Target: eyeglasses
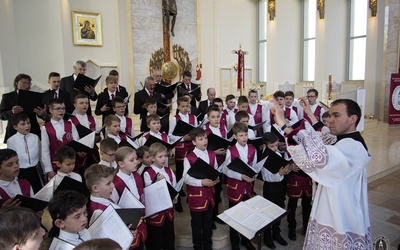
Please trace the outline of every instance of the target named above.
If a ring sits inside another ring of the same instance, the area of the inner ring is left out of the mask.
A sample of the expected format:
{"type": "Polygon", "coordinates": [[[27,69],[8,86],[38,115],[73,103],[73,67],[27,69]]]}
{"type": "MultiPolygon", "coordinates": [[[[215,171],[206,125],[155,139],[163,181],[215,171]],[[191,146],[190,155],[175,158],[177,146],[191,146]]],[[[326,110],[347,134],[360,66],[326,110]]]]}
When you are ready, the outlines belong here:
{"type": "Polygon", "coordinates": [[[52,108],[52,110],[60,111],[64,111],[67,109],[64,107],[58,107],[56,108],[52,108]]]}
{"type": "Polygon", "coordinates": [[[115,108],[119,109],[126,108],[126,105],[121,105],[123,106],[116,106],[115,108]]]}
{"type": "Polygon", "coordinates": [[[18,84],[29,86],[32,86],[32,83],[30,82],[18,82],[18,84]]]}
{"type": "Polygon", "coordinates": [[[307,98],[315,98],[317,96],[307,96],[307,98]]]}
{"type": "Polygon", "coordinates": [[[115,153],[111,154],[107,153],[103,151],[102,152],[110,157],[115,157],[115,153]]]}

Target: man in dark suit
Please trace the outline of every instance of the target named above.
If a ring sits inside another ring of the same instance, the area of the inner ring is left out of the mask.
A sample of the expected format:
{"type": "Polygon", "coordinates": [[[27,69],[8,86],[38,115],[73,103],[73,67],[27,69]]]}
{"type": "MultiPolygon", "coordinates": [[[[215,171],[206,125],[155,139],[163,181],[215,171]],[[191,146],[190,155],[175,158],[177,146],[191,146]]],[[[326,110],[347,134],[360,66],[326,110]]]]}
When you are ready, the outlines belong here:
{"type": "MultiPolygon", "coordinates": [[[[155,84],[165,85],[169,85],[171,84],[162,80],[162,71],[161,69],[157,69],[153,71],[153,76],[155,80],[155,84]]],[[[161,98],[162,96],[163,103],[171,103],[171,101],[173,98],[175,94],[173,89],[172,88],[163,93],[161,93],[161,98]]],[[[161,119],[161,132],[165,132],[168,133],[169,129],[169,117],[165,117],[167,118],[161,119]]],[[[167,108],[165,115],[169,115],[170,113],[170,108],[167,108]]]]}
{"type": "MultiPolygon", "coordinates": [[[[194,90],[198,88],[200,88],[199,85],[196,84],[191,82],[191,80],[192,76],[190,71],[185,71],[183,74],[183,82],[179,85],[178,90],[178,98],[186,93],[194,90]]],[[[197,92],[193,92],[189,94],[189,95],[191,99],[191,103],[190,101],[191,106],[197,107],[196,101],[200,101],[201,99],[201,91],[197,92]]]]}
{"type": "Polygon", "coordinates": [[[39,126],[36,115],[42,116],[46,114],[45,109],[38,107],[33,110],[34,112],[29,111],[24,109],[18,105],[18,90],[30,90],[31,85],[31,76],[24,74],[20,74],[15,77],[14,83],[15,91],[3,94],[0,105],[0,116],[1,120],[8,120],[5,137],[4,138],[4,143],[6,143],[9,138],[16,133],[11,122],[13,116],[18,113],[25,113],[30,118],[31,128],[30,132],[35,134],[39,136],[41,135],[39,126]]]}
{"type": "MultiPolygon", "coordinates": [[[[154,77],[150,76],[145,79],[145,85],[143,89],[135,93],[134,104],[134,113],[140,115],[140,119],[142,119],[146,117],[147,111],[145,107],[145,103],[148,98],[153,98],[158,102],[162,103],[162,98],[161,93],[155,92],[154,90],[155,86],[155,82],[154,77]]],[[[165,108],[159,107],[157,106],[157,114],[160,116],[164,116],[169,108],[165,108]]]]}
{"type": "Polygon", "coordinates": [[[211,88],[207,89],[207,95],[208,99],[203,101],[200,101],[198,109],[199,115],[198,120],[201,121],[203,120],[208,108],[212,103],[216,96],[216,91],[214,88],[211,88]]]}
{"type": "MultiPolygon", "coordinates": [[[[49,75],[48,80],[49,86],[50,84],[50,89],[44,92],[42,96],[42,105],[46,105],[46,109],[47,115],[45,119],[45,121],[49,121],[50,119],[48,107],[48,105],[51,99],[58,98],[62,99],[64,101],[66,109],[66,113],[72,114],[71,113],[73,112],[74,108],[72,102],[71,104],[71,99],[68,92],[64,91],[59,88],[60,86],[60,74],[56,72],[51,72],[49,75]]],[[[64,119],[68,119],[70,117],[68,116],[64,116],[64,119]]]]}
{"type": "MultiPolygon", "coordinates": [[[[74,83],[79,73],[85,75],[86,71],[86,63],[82,61],[77,61],[75,65],[74,67],[73,65],[74,71],[74,72],[71,76],[63,77],[61,80],[60,89],[67,92],[70,95],[71,103],[74,103],[74,99],[77,94],[81,94],[80,91],[73,88],[74,83]]],[[[90,100],[96,101],[98,97],[96,93],[94,88],[86,86],[85,91],[81,93],[84,94],[88,96],[90,100]]],[[[92,113],[91,108],[88,108],[87,113],[89,116],[92,113]]]]}

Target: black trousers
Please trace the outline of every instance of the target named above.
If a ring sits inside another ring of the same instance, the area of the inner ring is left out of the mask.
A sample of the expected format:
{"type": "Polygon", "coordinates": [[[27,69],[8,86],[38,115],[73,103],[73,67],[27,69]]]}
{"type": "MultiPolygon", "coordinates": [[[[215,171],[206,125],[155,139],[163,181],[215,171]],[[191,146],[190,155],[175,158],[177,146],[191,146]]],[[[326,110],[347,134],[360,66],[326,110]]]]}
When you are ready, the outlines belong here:
{"type": "MultiPolygon", "coordinates": [[[[284,205],[285,197],[285,187],[284,187],[286,183],[283,181],[279,182],[264,182],[263,187],[263,194],[264,198],[265,198],[277,205],[283,208],[285,208],[285,203],[284,205]]],[[[280,229],[280,219],[273,224],[271,228],[269,228],[264,231],[264,239],[268,238],[272,238],[271,237],[272,234],[276,235],[280,234],[281,230],[280,229]]]]}
{"type": "Polygon", "coordinates": [[[174,224],[173,220],[172,223],[167,217],[163,225],[164,226],[154,226],[147,224],[148,237],[146,240],[146,249],[149,250],[160,250],[161,248],[165,250],[174,250],[175,248],[175,241],[174,224]]]}
{"type": "Polygon", "coordinates": [[[191,211],[191,220],[192,236],[193,248],[196,250],[207,250],[212,249],[212,234],[213,212],[213,208],[210,204],[206,211],[199,212],[195,212],[191,211]]]}
{"type": "MultiPolygon", "coordinates": [[[[296,211],[298,200],[298,199],[293,198],[289,198],[288,207],[288,211],[287,216],[288,226],[290,230],[295,230],[297,225],[295,217],[296,215],[296,211]]],[[[311,206],[312,198],[302,197],[301,203],[302,207],[302,220],[304,230],[308,229],[307,228],[308,222],[310,216],[312,205],[311,206]]]]}

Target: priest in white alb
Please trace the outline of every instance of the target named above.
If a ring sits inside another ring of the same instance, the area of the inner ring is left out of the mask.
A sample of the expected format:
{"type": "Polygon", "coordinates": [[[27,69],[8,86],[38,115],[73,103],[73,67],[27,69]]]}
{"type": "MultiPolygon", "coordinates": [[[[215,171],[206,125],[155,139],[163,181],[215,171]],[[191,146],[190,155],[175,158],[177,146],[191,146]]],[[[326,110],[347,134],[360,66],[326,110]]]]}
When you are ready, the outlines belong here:
{"type": "Polygon", "coordinates": [[[296,164],[319,184],[316,192],[305,239],[303,249],[372,249],[371,230],[368,207],[366,166],[370,159],[367,147],[361,135],[356,129],[361,116],[361,110],[356,102],[346,99],[340,99],[333,102],[329,111],[329,128],[323,126],[314,116],[307,101],[303,99],[299,102],[311,119],[312,125],[303,119],[299,124],[295,124],[292,128],[286,124],[283,111],[280,107],[276,107],[275,114],[275,121],[287,135],[288,143],[288,150],[296,164]]]}

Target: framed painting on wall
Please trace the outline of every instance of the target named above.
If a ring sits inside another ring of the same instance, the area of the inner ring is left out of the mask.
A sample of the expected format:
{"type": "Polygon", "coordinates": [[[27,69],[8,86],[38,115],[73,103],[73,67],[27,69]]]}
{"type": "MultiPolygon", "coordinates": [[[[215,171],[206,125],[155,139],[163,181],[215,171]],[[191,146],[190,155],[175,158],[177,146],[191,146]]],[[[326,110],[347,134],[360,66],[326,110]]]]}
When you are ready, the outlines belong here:
{"type": "Polygon", "coordinates": [[[72,20],[73,34],[74,44],[76,45],[99,46],[103,46],[102,39],[101,13],[97,13],[78,11],[72,11],[72,20]]]}

